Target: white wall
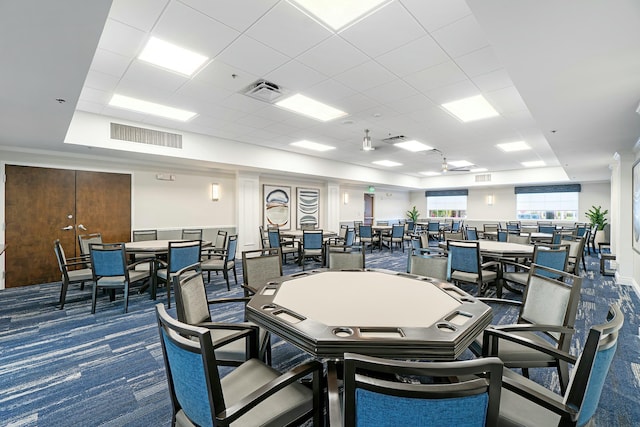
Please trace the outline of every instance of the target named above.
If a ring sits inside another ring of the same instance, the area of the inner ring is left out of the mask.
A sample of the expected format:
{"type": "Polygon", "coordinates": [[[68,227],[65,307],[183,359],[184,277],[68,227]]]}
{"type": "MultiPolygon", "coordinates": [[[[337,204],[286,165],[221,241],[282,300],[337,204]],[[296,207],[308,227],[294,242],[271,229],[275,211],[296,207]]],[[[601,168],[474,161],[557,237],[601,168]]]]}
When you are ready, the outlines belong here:
{"type": "Polygon", "coordinates": [[[406,212],[412,208],[411,193],[407,191],[392,189],[394,190],[376,189],[374,193],[369,193],[368,187],[346,186],[342,186],[340,193],[340,222],[345,223],[352,222],[356,220],[362,221],[364,217],[364,194],[374,194],[374,221],[395,221],[407,218],[406,212]],[[344,204],[344,193],[349,193],[349,203],[344,204]]]}

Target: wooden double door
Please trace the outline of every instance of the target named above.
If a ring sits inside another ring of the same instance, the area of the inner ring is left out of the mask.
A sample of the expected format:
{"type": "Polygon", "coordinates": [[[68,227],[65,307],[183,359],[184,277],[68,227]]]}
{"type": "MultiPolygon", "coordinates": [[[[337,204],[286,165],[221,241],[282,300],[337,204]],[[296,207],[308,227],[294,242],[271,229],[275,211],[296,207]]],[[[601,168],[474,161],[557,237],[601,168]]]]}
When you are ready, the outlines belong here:
{"type": "Polygon", "coordinates": [[[13,287],[59,281],[61,276],[53,248],[54,239],[59,239],[67,257],[80,255],[77,238],[80,234],[101,233],[104,242],[125,242],[130,240],[131,220],[131,175],[123,174],[6,165],[5,212],[6,221],[5,240],[7,247],[5,254],[5,287],[13,287]]]}

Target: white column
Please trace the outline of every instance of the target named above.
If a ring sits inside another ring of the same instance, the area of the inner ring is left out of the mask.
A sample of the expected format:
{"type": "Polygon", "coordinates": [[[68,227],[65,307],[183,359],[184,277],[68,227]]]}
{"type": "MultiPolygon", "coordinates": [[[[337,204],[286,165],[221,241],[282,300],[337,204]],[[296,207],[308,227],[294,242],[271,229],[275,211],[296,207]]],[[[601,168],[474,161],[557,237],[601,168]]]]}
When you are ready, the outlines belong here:
{"type": "Polygon", "coordinates": [[[243,251],[256,249],[260,249],[259,230],[259,226],[262,222],[262,201],[258,174],[238,171],[236,174],[236,203],[238,239],[238,249],[237,258],[240,259],[243,251]]]}
{"type": "Polygon", "coordinates": [[[616,278],[617,283],[632,284],[634,280],[634,253],[632,242],[632,168],[634,161],[634,157],[632,153],[617,153],[614,157],[615,162],[612,166],[612,172],[611,183],[612,187],[611,214],[612,223],[611,228],[611,237],[612,251],[616,256],[617,267],[616,278]]]}
{"type": "Polygon", "coordinates": [[[327,229],[333,231],[339,231],[340,223],[339,225],[340,213],[340,188],[338,184],[334,183],[327,183],[327,229]]]}

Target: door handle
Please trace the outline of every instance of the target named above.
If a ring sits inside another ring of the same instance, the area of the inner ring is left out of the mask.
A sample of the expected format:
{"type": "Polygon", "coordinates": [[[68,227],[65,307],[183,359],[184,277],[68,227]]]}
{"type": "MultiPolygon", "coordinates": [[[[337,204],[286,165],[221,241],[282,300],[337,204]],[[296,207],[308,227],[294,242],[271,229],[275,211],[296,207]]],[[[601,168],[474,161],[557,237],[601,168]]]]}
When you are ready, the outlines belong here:
{"type": "Polygon", "coordinates": [[[68,225],[68,226],[61,228],[61,230],[70,231],[68,230],[73,230],[74,227],[72,225],[68,225]]]}
{"type": "Polygon", "coordinates": [[[77,228],[81,230],[86,231],[87,229],[83,224],[79,224],[78,223],[77,228]]]}

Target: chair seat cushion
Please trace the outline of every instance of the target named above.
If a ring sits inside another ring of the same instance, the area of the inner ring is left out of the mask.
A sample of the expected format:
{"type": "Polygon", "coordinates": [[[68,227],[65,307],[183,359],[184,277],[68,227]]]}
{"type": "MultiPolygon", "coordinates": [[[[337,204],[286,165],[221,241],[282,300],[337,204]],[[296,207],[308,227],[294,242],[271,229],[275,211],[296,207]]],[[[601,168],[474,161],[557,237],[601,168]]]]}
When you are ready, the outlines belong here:
{"type": "MultiPolygon", "coordinates": [[[[220,360],[237,361],[246,361],[246,344],[245,340],[239,339],[215,350],[216,358],[220,360]]],[[[212,334],[211,335],[214,342],[230,335],[235,334],[238,330],[215,329],[211,329],[212,334]]],[[[259,347],[262,348],[264,341],[269,338],[267,331],[260,327],[259,332],[259,347]]],[[[206,322],[199,325],[206,327],[206,322]]],[[[243,324],[252,325],[249,322],[239,324],[243,324]]]]}
{"type": "Polygon", "coordinates": [[[322,254],[322,249],[304,249],[304,255],[307,256],[321,256],[322,254]]]}
{"type": "MultiPolygon", "coordinates": [[[[545,363],[552,363],[557,360],[544,353],[516,343],[506,340],[499,340],[498,356],[507,367],[528,367],[528,363],[532,366],[540,366],[545,363]]],[[[535,333],[529,332],[510,332],[510,334],[515,335],[532,340],[540,346],[545,346],[550,348],[554,348],[549,342],[535,333]]],[[[476,339],[474,345],[481,349],[483,344],[483,333],[476,339]]]]}
{"type": "MultiPolygon", "coordinates": [[[[209,259],[201,262],[201,270],[225,270],[225,259],[209,259]]],[[[228,270],[234,267],[234,261],[230,261],[226,263],[226,269],[228,270]]]]}
{"type": "MultiPolygon", "coordinates": [[[[253,427],[258,426],[281,426],[289,424],[313,408],[313,391],[299,383],[295,383],[283,389],[255,407],[233,424],[234,427],[241,426],[253,427]]],[[[226,406],[230,407],[248,394],[281,375],[277,370],[268,366],[256,359],[251,359],[232,371],[221,380],[226,406]]]]}
{"type": "MultiPolygon", "coordinates": [[[[475,273],[471,273],[459,271],[454,271],[450,277],[454,280],[458,280],[464,282],[476,283],[478,279],[478,275],[475,273]]],[[[491,271],[483,270],[482,274],[484,282],[488,282],[495,281],[497,277],[497,272],[491,271]]]]}
{"type": "MultiPolygon", "coordinates": [[[[520,396],[513,392],[508,390],[503,387],[501,393],[498,427],[511,427],[529,425],[535,420],[535,424],[541,426],[557,426],[560,420],[560,416],[548,410],[544,409],[530,400],[520,396]]],[[[529,388],[533,388],[537,392],[553,400],[560,401],[561,397],[548,389],[532,381],[526,381],[529,388]]],[[[503,371],[503,377],[518,377],[517,374],[507,369],[503,371]]]]}
{"type": "Polygon", "coordinates": [[[527,272],[503,272],[503,279],[512,282],[517,283],[522,285],[526,285],[528,278],[529,274],[528,270],[527,272]]]}
{"type": "Polygon", "coordinates": [[[93,279],[92,269],[88,268],[84,268],[86,269],[73,270],[69,270],[68,272],[68,276],[70,281],[89,281],[93,279]]]}
{"type": "Polygon", "coordinates": [[[131,283],[137,282],[148,278],[152,275],[151,274],[149,270],[131,270],[130,269],[129,274],[130,283],[131,283]]]}

